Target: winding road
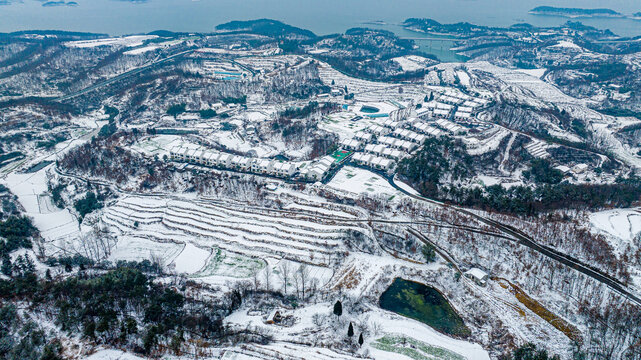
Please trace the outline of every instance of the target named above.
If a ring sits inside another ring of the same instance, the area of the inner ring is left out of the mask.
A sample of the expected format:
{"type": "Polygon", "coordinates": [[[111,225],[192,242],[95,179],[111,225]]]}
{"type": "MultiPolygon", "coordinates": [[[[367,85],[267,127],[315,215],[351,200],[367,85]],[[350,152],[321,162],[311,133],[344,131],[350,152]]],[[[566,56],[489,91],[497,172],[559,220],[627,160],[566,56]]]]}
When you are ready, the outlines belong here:
{"type": "Polygon", "coordinates": [[[418,195],[410,193],[402,187],[396,184],[394,177],[386,177],[391,185],[398,190],[415,199],[446,207],[473,218],[507,235],[512,239],[547,257],[565,265],[578,271],[609,287],[638,305],[641,306],[641,298],[632,292],[620,281],[591,267],[568,255],[561,253],[556,250],[544,245],[539,244],[532,238],[520,230],[492,219],[479,215],[472,211],[453,205],[443,203],[418,195]]]}

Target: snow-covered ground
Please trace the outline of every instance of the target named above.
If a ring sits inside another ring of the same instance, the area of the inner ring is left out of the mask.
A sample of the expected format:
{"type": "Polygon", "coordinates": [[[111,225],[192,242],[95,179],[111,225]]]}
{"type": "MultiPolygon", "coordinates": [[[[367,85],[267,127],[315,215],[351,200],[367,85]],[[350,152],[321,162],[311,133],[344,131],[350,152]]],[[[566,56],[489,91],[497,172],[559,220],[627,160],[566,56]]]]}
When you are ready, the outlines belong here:
{"type": "MultiPolygon", "coordinates": [[[[449,352],[462,356],[463,359],[472,360],[490,360],[489,355],[480,345],[464,341],[451,338],[436,331],[432,328],[419,322],[408,319],[390,312],[382,311],[375,311],[370,316],[369,321],[379,323],[382,327],[384,333],[392,336],[396,336],[400,335],[405,338],[417,340],[425,344],[429,344],[437,348],[449,350],[449,352]]],[[[378,360],[382,360],[413,359],[411,357],[395,352],[381,350],[376,346],[374,341],[369,341],[367,345],[371,355],[378,360]]],[[[403,348],[403,345],[397,344],[398,347],[403,348]]],[[[407,347],[415,347],[407,343],[407,347]]]]}
{"type": "MultiPolygon", "coordinates": [[[[486,360],[490,358],[488,354],[480,345],[461,340],[454,339],[439,333],[430,327],[417,321],[377,308],[371,308],[366,314],[367,319],[364,323],[371,328],[374,323],[381,329],[380,333],[367,335],[363,347],[357,352],[362,356],[366,351],[371,358],[384,360],[401,359],[413,359],[391,349],[384,350],[376,346],[377,341],[386,336],[401,336],[418,341],[445,352],[453,357],[449,359],[486,360]]],[[[294,316],[296,323],[290,327],[285,327],[265,324],[262,316],[248,313],[247,309],[239,310],[226,318],[226,323],[233,327],[244,327],[251,326],[260,327],[273,332],[277,346],[279,342],[295,340],[298,335],[316,328],[313,318],[319,316],[331,317],[333,303],[325,302],[293,310],[286,310],[283,315],[294,316]]],[[[302,352],[297,355],[307,359],[316,358],[315,354],[319,348],[309,347],[297,349],[302,352]]],[[[358,316],[344,313],[343,317],[356,320],[358,316]]],[[[280,349],[287,354],[286,347],[281,343],[280,349]]],[[[341,320],[341,324],[347,326],[347,320],[341,320]]],[[[223,359],[239,359],[231,356],[223,359]]],[[[339,357],[348,359],[347,354],[339,357]]],[[[330,321],[336,321],[333,317],[330,321]]],[[[336,354],[330,358],[336,358],[336,354]]],[[[398,346],[403,347],[399,342],[398,346]]],[[[357,326],[356,331],[360,331],[357,326]]]]}
{"type": "Polygon", "coordinates": [[[516,69],[516,71],[529,75],[534,76],[532,77],[540,78],[544,75],[547,70],[548,69],[542,68],[538,68],[536,69],[516,69]]]}
{"type": "Polygon", "coordinates": [[[86,360],[144,360],[145,358],[134,355],[123,351],[110,349],[100,349],[93,354],[88,356],[83,359],[86,360]]]}
{"type": "Polygon", "coordinates": [[[560,41],[556,44],[549,47],[554,47],[569,48],[579,50],[583,50],[583,48],[571,41],[564,40],[560,41]]]}
{"type": "MultiPolygon", "coordinates": [[[[638,209],[616,209],[597,212],[590,215],[590,224],[597,230],[609,235],[610,243],[618,254],[625,249],[626,245],[631,244],[633,240],[641,231],[641,211],[638,209]]],[[[641,246],[641,244],[636,244],[636,246],[641,246]]]]}
{"type": "Polygon", "coordinates": [[[380,195],[388,197],[390,200],[402,196],[402,193],[394,188],[382,177],[370,171],[345,165],[328,184],[328,186],[338,190],[346,191],[355,194],[361,194],[380,195]]]}
{"type": "Polygon", "coordinates": [[[71,47],[82,48],[90,48],[100,46],[119,46],[134,47],[142,45],[144,41],[152,39],[159,37],[155,35],[132,35],[134,36],[119,37],[98,39],[92,40],[88,40],[74,41],[65,43],[65,46],[71,47]]]}
{"type": "Polygon", "coordinates": [[[33,219],[34,223],[47,243],[57,242],[55,241],[74,239],[78,237],[80,233],[79,222],[67,209],[59,209],[52,204],[48,194],[47,183],[47,173],[54,165],[50,165],[34,173],[25,173],[27,174],[13,173],[9,174],[5,180],[5,185],[17,196],[20,203],[25,209],[25,214],[33,219]]]}
{"type": "Polygon", "coordinates": [[[407,56],[398,57],[390,59],[399,64],[404,71],[409,72],[419,70],[424,68],[434,63],[434,61],[430,59],[424,57],[413,55],[409,55],[407,56]]]}

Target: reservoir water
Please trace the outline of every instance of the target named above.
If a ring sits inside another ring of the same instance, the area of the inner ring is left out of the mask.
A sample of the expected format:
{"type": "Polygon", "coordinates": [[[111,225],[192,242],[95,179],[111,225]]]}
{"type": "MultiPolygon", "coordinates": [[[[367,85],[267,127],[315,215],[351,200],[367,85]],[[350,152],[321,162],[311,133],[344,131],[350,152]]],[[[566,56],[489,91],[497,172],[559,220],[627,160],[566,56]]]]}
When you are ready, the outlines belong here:
{"type": "Polygon", "coordinates": [[[395,312],[422,322],[443,333],[458,336],[465,336],[470,333],[463,321],[444,297],[435,289],[423,284],[398,278],[396,278],[390,286],[381,296],[379,301],[381,308],[395,312]]]}
{"type": "MultiPolygon", "coordinates": [[[[357,26],[382,27],[407,37],[427,37],[427,35],[409,32],[395,25],[410,17],[428,17],[443,23],[466,22],[491,26],[508,26],[516,23],[525,22],[541,26],[560,25],[569,19],[558,17],[530,15],[528,10],[540,5],[589,8],[594,7],[607,7],[625,14],[630,14],[641,11],[641,2],[626,0],[611,0],[604,4],[602,0],[548,0],[543,3],[539,0],[351,0],[158,0],[66,0],[74,5],[42,6],[53,3],[43,0],[0,0],[0,32],[41,29],[95,32],[118,35],[149,32],[155,30],[165,30],[191,32],[211,32],[217,24],[233,20],[271,18],[310,30],[320,35],[341,32],[357,26]],[[373,21],[381,21],[389,25],[377,26],[366,24],[373,21]]],[[[629,36],[641,35],[641,22],[629,19],[599,18],[580,19],[583,23],[603,29],[607,28],[620,35],[629,36]]],[[[446,41],[415,40],[421,50],[432,53],[447,61],[462,60],[448,52],[452,44],[446,41]]]]}

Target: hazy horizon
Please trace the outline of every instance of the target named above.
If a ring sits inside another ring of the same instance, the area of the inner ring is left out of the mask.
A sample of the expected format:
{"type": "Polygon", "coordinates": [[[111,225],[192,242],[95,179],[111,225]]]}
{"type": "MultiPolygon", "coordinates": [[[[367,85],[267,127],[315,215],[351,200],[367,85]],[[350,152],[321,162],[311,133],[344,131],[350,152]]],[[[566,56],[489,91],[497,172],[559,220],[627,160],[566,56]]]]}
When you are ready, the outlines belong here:
{"type": "MultiPolygon", "coordinates": [[[[551,1],[529,0],[517,2],[502,0],[467,0],[439,1],[435,0],[371,1],[356,0],[349,2],[334,0],[323,2],[285,0],[275,1],[246,0],[242,2],[227,0],[158,0],[138,1],[116,0],[76,0],[77,6],[45,6],[42,0],[23,0],[15,3],[9,0],[8,4],[0,6],[0,31],[7,32],[26,30],[62,30],[101,33],[117,35],[164,30],[184,32],[210,32],[218,24],[233,20],[244,20],[262,18],[270,18],[313,31],[320,35],[341,32],[369,21],[384,21],[390,23],[398,23],[410,17],[431,18],[443,23],[468,22],[480,25],[497,26],[507,26],[517,23],[525,22],[538,26],[555,26],[567,22],[568,18],[530,15],[528,11],[534,7],[544,5],[564,7],[600,8],[605,7],[601,1],[551,1]]],[[[607,28],[620,35],[627,36],[641,35],[641,22],[628,19],[582,18],[581,23],[603,29],[607,28]]],[[[641,6],[629,1],[618,0],[608,3],[607,7],[625,14],[630,14],[641,11],[641,6]]]]}

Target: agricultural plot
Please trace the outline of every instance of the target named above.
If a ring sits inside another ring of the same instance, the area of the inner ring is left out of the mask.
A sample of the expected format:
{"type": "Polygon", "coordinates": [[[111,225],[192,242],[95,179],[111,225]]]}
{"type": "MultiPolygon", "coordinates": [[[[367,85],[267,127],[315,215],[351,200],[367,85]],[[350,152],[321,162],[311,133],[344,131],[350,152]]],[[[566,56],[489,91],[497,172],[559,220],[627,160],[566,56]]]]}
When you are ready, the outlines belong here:
{"type": "Polygon", "coordinates": [[[240,255],[226,252],[219,249],[214,249],[212,256],[210,256],[204,268],[190,276],[194,278],[204,278],[213,276],[217,276],[239,278],[246,278],[250,277],[255,273],[265,267],[265,262],[261,260],[240,255]]]}
{"type": "Polygon", "coordinates": [[[177,135],[159,135],[146,138],[132,146],[132,150],[134,150],[146,155],[156,155],[161,156],[169,153],[169,149],[182,143],[181,137],[177,135]]]}
{"type": "MultiPolygon", "coordinates": [[[[452,360],[465,360],[465,357],[443,348],[424,343],[415,339],[402,336],[395,336],[387,335],[378,339],[371,344],[373,348],[387,352],[403,355],[415,360],[429,360],[433,359],[452,360]]],[[[394,355],[389,358],[399,358],[394,355]]],[[[384,356],[380,358],[388,358],[384,356]]]]}
{"type": "Polygon", "coordinates": [[[166,264],[173,262],[176,257],[182,252],[184,245],[169,242],[165,243],[155,242],[145,238],[138,237],[123,236],[119,240],[115,247],[113,248],[109,259],[113,261],[121,260],[132,261],[138,261],[155,258],[160,259],[166,264]]]}
{"type": "MultiPolygon", "coordinates": [[[[48,190],[47,188],[46,171],[51,166],[48,166],[36,172],[24,174],[13,173],[7,176],[6,181],[6,186],[17,196],[19,201],[25,210],[25,214],[33,219],[33,223],[39,230],[42,236],[47,244],[52,244],[60,242],[67,242],[78,237],[80,233],[78,221],[67,209],[59,209],[54,206],[47,194],[48,190]]],[[[47,250],[54,252],[58,251],[55,247],[47,250]]]]}
{"type": "Polygon", "coordinates": [[[324,267],[337,252],[343,251],[342,240],[351,226],[329,224],[327,220],[320,219],[313,213],[299,212],[300,218],[291,218],[277,212],[254,210],[246,210],[213,202],[176,200],[163,200],[157,197],[127,197],[120,200],[105,210],[101,220],[120,238],[128,236],[143,237],[157,243],[174,243],[187,245],[182,253],[173,260],[176,270],[200,276],[223,275],[238,271],[242,274],[248,274],[261,267],[252,258],[277,257],[324,267]]]}
{"type": "Polygon", "coordinates": [[[385,332],[383,336],[369,343],[368,347],[372,355],[377,359],[408,359],[421,360],[425,359],[472,360],[490,360],[489,355],[480,345],[448,337],[425,325],[394,314],[377,312],[370,315],[370,322],[381,324],[385,332]]]}
{"type": "Polygon", "coordinates": [[[274,342],[267,345],[252,344],[239,346],[239,347],[226,352],[222,359],[227,360],[264,359],[304,360],[319,360],[342,359],[348,360],[357,359],[361,357],[355,357],[342,353],[338,353],[332,350],[324,348],[306,347],[306,346],[285,342],[274,342]]]}
{"type": "Polygon", "coordinates": [[[196,246],[190,243],[187,243],[180,254],[175,258],[171,265],[172,265],[177,273],[190,274],[197,272],[203,268],[211,254],[210,251],[196,246]]]}

